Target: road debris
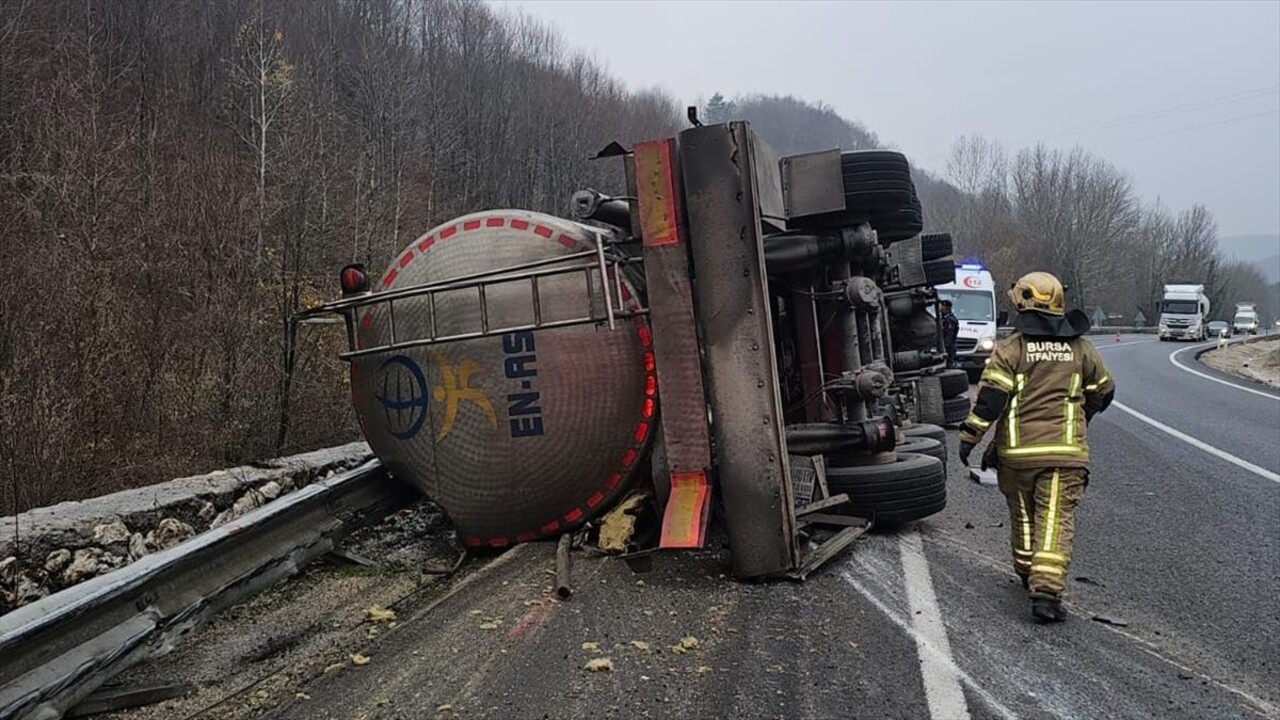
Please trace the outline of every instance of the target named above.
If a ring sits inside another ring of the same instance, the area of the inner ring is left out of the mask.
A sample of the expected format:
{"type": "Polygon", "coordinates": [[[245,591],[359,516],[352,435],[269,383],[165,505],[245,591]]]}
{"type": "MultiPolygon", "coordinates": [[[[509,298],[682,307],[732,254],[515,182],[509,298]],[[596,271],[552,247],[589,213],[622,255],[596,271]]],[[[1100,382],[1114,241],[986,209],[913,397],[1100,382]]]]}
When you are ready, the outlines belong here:
{"type": "Polygon", "coordinates": [[[1085,576],[1075,577],[1076,582],[1084,584],[1091,585],[1099,587],[1106,587],[1106,585],[1100,581],[1085,576]]]}
{"type": "Polygon", "coordinates": [[[601,518],[598,545],[600,549],[612,552],[625,552],[635,530],[636,518],[648,495],[637,491],[630,495],[601,518]]]}
{"type": "Polygon", "coordinates": [[[572,537],[569,533],[565,533],[560,536],[557,546],[555,558],[556,596],[561,600],[569,600],[573,593],[571,582],[571,558],[570,554],[572,537]]]}
{"type": "Polygon", "coordinates": [[[378,605],[373,605],[365,610],[366,619],[370,622],[374,623],[392,621],[396,619],[396,612],[382,607],[378,605]]]}
{"type": "Polygon", "coordinates": [[[584,642],[581,646],[582,650],[587,652],[598,653],[602,651],[598,643],[594,642],[584,642]]]}
{"type": "Polygon", "coordinates": [[[698,648],[700,644],[699,640],[695,637],[691,636],[686,636],[676,644],[670,647],[671,651],[677,654],[683,654],[691,650],[698,648]]]}
{"type": "Polygon", "coordinates": [[[595,658],[587,662],[583,669],[588,672],[609,672],[613,671],[613,664],[610,658],[595,658]]]}
{"type": "Polygon", "coordinates": [[[647,642],[639,640],[632,640],[630,644],[636,649],[644,652],[648,652],[650,650],[650,646],[647,642]]]}
{"type": "Polygon", "coordinates": [[[352,665],[357,666],[363,666],[368,665],[372,659],[359,653],[355,653],[350,656],[352,665]]]}
{"type": "Polygon", "coordinates": [[[1128,627],[1129,623],[1124,619],[1108,615],[1096,615],[1091,618],[1093,621],[1108,625],[1119,627],[1128,627]]]}

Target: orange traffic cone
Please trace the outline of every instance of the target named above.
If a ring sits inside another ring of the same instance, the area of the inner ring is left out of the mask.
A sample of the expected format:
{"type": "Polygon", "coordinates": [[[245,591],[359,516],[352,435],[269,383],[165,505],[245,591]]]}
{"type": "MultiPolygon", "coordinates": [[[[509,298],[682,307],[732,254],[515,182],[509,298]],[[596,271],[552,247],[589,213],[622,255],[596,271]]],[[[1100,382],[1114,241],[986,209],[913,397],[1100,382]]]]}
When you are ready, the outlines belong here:
{"type": "Polygon", "coordinates": [[[1117,332],[1115,336],[1115,342],[1120,343],[1122,342],[1122,340],[1120,332],[1117,332]]]}

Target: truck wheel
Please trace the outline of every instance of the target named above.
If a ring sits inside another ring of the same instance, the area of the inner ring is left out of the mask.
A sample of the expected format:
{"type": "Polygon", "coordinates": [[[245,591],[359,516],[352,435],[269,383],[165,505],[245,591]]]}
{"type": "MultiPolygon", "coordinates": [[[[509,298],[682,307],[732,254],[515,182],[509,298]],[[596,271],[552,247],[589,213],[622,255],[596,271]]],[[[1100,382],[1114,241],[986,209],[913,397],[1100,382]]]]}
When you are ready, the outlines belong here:
{"type": "Polygon", "coordinates": [[[935,458],[943,462],[945,468],[947,461],[947,451],[943,442],[931,438],[921,437],[904,438],[904,441],[895,447],[894,451],[898,453],[907,453],[925,455],[935,458]]]}
{"type": "Polygon", "coordinates": [[[921,235],[921,240],[923,259],[927,261],[939,259],[949,256],[954,252],[954,245],[952,237],[949,233],[929,233],[921,235]]]}
{"type": "Polygon", "coordinates": [[[941,385],[942,394],[944,398],[953,398],[968,391],[970,383],[968,374],[965,370],[957,369],[949,369],[938,374],[937,376],[941,385]]]}
{"type": "Polygon", "coordinates": [[[918,407],[918,422],[936,425],[946,425],[945,402],[940,384],[936,376],[927,376],[919,379],[916,384],[916,388],[918,407]]]}
{"type": "Polygon", "coordinates": [[[828,484],[832,493],[845,493],[849,495],[848,513],[867,518],[881,525],[892,525],[926,517],[944,509],[946,502],[946,475],[942,462],[934,457],[909,453],[900,453],[893,464],[832,468],[828,468],[828,484]]]}
{"type": "Polygon", "coordinates": [[[899,432],[901,437],[912,438],[917,438],[922,437],[934,439],[945,444],[946,432],[944,428],[934,424],[918,423],[899,432]]]}
{"type": "Polygon", "coordinates": [[[967,393],[956,397],[948,399],[944,401],[944,425],[957,425],[964,421],[970,411],[970,400],[967,393]]]}
{"type": "Polygon", "coordinates": [[[953,261],[949,259],[930,260],[924,263],[924,272],[926,280],[926,285],[933,286],[950,284],[955,282],[955,266],[953,261]]]}

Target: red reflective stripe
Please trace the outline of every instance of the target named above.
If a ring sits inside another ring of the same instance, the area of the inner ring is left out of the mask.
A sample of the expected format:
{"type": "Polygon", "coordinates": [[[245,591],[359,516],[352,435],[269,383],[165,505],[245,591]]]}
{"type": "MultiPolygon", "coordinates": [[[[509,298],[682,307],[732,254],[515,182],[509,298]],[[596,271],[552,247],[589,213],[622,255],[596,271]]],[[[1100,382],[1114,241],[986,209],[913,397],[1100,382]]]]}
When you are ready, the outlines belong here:
{"type": "Polygon", "coordinates": [[[584,514],[580,508],[575,508],[564,516],[565,521],[569,523],[573,523],[577,522],[583,518],[584,514]]]}
{"type": "Polygon", "coordinates": [[[539,225],[534,228],[534,233],[545,238],[550,238],[553,236],[554,232],[550,227],[539,225]]]}
{"type": "Polygon", "coordinates": [[[441,239],[446,239],[456,234],[458,230],[456,225],[441,230],[439,234],[441,239]]]}
{"type": "Polygon", "coordinates": [[[470,231],[475,230],[480,228],[482,224],[480,220],[474,220],[470,221],[466,221],[463,225],[463,231],[470,231]]]}
{"type": "Polygon", "coordinates": [[[542,535],[550,535],[555,533],[560,529],[560,524],[558,520],[553,520],[539,528],[542,535]]]}
{"type": "Polygon", "coordinates": [[[404,268],[408,266],[413,260],[415,256],[413,250],[409,249],[404,255],[402,255],[399,261],[399,267],[404,268]]]}
{"type": "Polygon", "coordinates": [[[644,441],[648,434],[649,427],[646,421],[637,424],[634,434],[635,443],[640,443],[644,441]]]}
{"type": "Polygon", "coordinates": [[[485,223],[487,227],[503,227],[505,224],[505,219],[498,217],[496,218],[491,218],[487,219],[485,223]]]}
{"type": "Polygon", "coordinates": [[[530,223],[528,221],[517,219],[512,219],[510,224],[513,229],[524,230],[528,229],[530,227],[530,223]]]}
{"type": "Polygon", "coordinates": [[[596,508],[604,499],[604,495],[597,491],[588,498],[586,502],[589,508],[596,508]]]}
{"type": "Polygon", "coordinates": [[[428,236],[418,243],[418,250],[421,252],[425,252],[433,246],[435,242],[435,236],[428,236]]]}

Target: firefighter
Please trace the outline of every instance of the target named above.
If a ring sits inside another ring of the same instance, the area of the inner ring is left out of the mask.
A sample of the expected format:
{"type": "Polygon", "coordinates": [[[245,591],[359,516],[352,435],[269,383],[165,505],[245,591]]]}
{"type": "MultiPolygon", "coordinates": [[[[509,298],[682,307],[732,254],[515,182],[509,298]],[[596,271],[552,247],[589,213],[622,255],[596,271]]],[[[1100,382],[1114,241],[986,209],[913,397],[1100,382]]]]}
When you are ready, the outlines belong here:
{"type": "Polygon", "coordinates": [[[974,408],[960,428],[960,458],[967,466],[974,447],[994,424],[994,437],[982,458],[982,468],[998,468],[998,484],[1009,505],[1013,567],[1030,594],[1033,618],[1039,622],[1057,622],[1066,618],[1061,602],[1071,554],[1075,509],[1088,482],[1089,460],[1086,430],[1089,419],[1106,409],[1114,397],[1114,384],[1097,349],[1083,336],[1089,328],[1088,317],[1077,309],[1065,314],[1064,288],[1058,279],[1047,272],[1033,272],[1016,281],[1008,295],[1018,313],[1012,334],[998,343],[982,375],[974,408]]]}

